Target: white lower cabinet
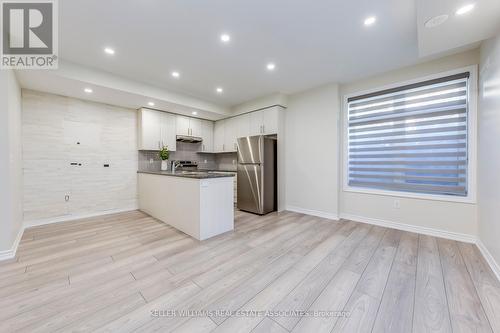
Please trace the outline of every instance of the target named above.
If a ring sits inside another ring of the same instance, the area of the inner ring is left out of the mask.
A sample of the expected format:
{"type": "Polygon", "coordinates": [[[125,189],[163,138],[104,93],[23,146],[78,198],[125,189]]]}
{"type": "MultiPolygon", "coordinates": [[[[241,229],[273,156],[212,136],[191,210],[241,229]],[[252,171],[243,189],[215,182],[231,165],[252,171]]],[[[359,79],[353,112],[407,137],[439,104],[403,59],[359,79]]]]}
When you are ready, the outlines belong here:
{"type": "Polygon", "coordinates": [[[199,240],[204,240],[235,229],[234,228],[233,178],[229,177],[205,179],[197,179],[138,173],[138,186],[139,208],[150,215],[199,240]]]}

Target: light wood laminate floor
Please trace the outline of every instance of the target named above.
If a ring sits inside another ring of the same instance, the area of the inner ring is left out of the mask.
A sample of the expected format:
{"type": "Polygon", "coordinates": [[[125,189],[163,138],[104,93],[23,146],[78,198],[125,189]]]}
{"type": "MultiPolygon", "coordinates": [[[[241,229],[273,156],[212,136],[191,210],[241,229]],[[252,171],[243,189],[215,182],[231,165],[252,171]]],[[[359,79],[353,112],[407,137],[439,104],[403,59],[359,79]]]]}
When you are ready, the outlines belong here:
{"type": "Polygon", "coordinates": [[[0,332],[156,332],[413,332],[500,332],[500,284],[474,245],[348,221],[334,221],[288,212],[261,217],[237,211],[234,231],[203,242],[198,241],[140,212],[137,211],[33,228],[25,231],[15,260],[0,263],[0,332]],[[231,317],[226,310],[237,311],[231,317]]]}

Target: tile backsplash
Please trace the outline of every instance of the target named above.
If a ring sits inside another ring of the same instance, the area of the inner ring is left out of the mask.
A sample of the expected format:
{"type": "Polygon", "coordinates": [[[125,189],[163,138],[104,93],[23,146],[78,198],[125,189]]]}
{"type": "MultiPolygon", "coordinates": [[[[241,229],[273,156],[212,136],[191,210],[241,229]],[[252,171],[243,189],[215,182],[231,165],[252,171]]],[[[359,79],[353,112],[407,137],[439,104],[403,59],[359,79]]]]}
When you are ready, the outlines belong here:
{"type": "MultiPolygon", "coordinates": [[[[237,153],[210,154],[202,153],[198,152],[201,144],[187,143],[178,142],[177,144],[176,151],[170,152],[170,160],[186,160],[198,162],[198,169],[205,169],[236,170],[237,153]]],[[[158,155],[158,151],[139,151],[138,156],[139,170],[156,171],[161,169],[161,160],[158,155]]]]}
{"type": "Polygon", "coordinates": [[[224,170],[232,171],[236,171],[237,169],[237,153],[223,153],[221,154],[216,154],[215,157],[215,161],[217,165],[217,169],[224,170]]]}

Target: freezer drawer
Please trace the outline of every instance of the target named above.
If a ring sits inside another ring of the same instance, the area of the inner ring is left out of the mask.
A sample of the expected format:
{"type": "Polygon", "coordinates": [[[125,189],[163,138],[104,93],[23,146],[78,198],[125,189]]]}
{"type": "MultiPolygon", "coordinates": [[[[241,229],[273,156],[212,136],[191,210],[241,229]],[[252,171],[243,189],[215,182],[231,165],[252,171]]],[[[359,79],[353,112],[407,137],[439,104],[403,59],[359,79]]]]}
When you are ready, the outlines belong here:
{"type": "Polygon", "coordinates": [[[240,164],[238,167],[238,172],[237,176],[239,181],[237,192],[238,198],[237,207],[242,210],[259,214],[263,214],[262,181],[262,168],[260,164],[240,164]]]}
{"type": "Polygon", "coordinates": [[[259,164],[240,164],[238,167],[238,186],[237,190],[238,194],[238,198],[237,207],[241,210],[263,215],[273,211],[275,209],[274,200],[274,187],[273,185],[274,177],[265,176],[265,169],[263,165],[259,164]]]}

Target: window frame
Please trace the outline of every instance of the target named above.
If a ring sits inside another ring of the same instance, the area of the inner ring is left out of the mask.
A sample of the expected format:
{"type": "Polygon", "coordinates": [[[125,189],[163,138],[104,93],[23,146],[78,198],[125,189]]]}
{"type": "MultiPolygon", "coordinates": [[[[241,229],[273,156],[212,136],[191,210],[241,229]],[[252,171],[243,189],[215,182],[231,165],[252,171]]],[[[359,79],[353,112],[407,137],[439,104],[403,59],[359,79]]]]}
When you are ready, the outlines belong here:
{"type": "Polygon", "coordinates": [[[428,200],[453,202],[475,204],[477,200],[477,124],[478,80],[478,70],[477,65],[473,65],[413,79],[406,81],[398,82],[387,85],[347,94],[343,95],[342,109],[341,113],[342,117],[342,165],[343,191],[346,192],[387,196],[428,200]],[[468,128],[467,139],[468,152],[467,179],[467,187],[468,191],[467,196],[458,196],[438,194],[432,194],[376,189],[349,186],[349,162],[348,153],[349,149],[348,126],[348,99],[355,97],[426,81],[462,73],[470,72],[468,95],[468,111],[467,124],[468,128]]]}

